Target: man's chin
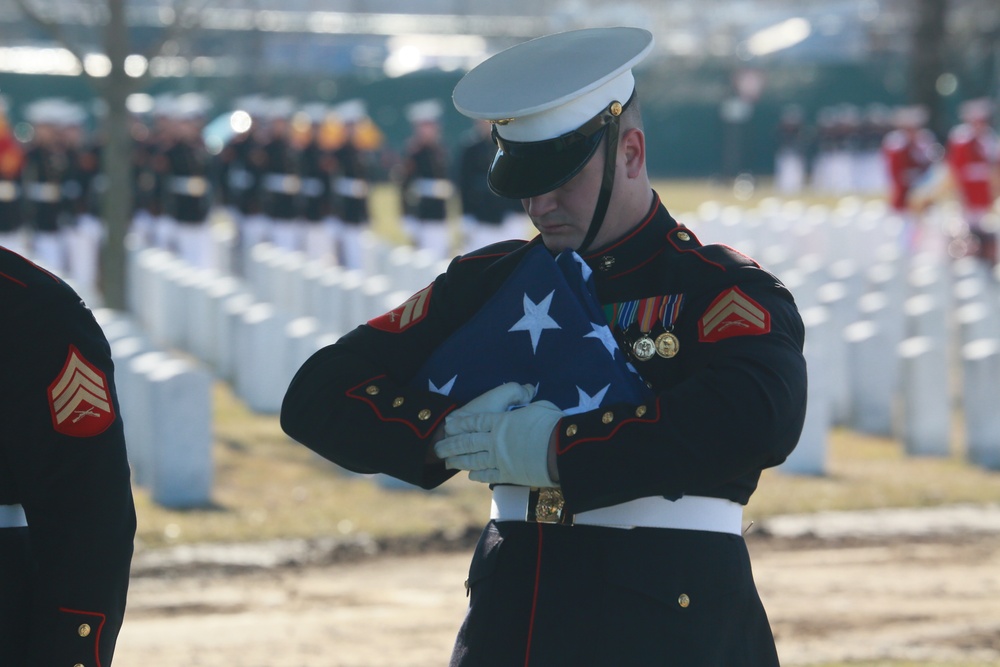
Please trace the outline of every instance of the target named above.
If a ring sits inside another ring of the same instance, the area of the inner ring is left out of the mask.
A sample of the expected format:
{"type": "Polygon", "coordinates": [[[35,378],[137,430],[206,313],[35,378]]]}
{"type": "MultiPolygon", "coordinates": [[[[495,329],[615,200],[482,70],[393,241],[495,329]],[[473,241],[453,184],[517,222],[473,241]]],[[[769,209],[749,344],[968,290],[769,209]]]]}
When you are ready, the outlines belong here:
{"type": "Polygon", "coordinates": [[[579,239],[569,237],[558,234],[549,234],[541,233],[543,243],[550,252],[558,253],[568,249],[575,250],[580,243],[579,239]]]}

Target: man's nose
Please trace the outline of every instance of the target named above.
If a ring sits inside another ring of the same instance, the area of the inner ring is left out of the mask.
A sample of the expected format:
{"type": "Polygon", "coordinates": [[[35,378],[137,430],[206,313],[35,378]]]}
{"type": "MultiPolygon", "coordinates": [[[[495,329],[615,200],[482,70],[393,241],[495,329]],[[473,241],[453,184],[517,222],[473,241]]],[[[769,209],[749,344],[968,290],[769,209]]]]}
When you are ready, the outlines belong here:
{"type": "Polygon", "coordinates": [[[556,198],[551,192],[522,200],[522,204],[529,216],[535,217],[544,215],[555,209],[556,205],[556,198]]]}

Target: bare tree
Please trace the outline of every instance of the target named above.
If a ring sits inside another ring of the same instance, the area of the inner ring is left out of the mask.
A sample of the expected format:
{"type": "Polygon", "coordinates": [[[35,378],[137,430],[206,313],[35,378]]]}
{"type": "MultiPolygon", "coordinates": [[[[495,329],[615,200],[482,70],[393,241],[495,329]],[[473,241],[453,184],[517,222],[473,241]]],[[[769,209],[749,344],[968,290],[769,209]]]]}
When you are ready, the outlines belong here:
{"type": "Polygon", "coordinates": [[[946,16],[948,8],[948,0],[913,0],[914,19],[910,49],[911,56],[909,77],[910,87],[909,97],[914,102],[925,106],[930,113],[930,126],[938,131],[942,130],[943,116],[937,85],[938,79],[945,71],[946,51],[946,16]]]}
{"type": "Polygon", "coordinates": [[[80,63],[83,73],[106,109],[106,134],[103,167],[108,185],[102,207],[102,213],[108,230],[108,240],[102,259],[102,275],[105,304],[110,308],[124,309],[126,305],[126,262],[125,239],[132,213],[133,192],[131,175],[132,143],[130,129],[131,119],[126,104],[129,95],[142,89],[148,83],[149,69],[137,76],[126,71],[126,59],[131,55],[141,55],[149,62],[162,51],[164,45],[197,26],[202,10],[209,0],[180,1],[164,12],[165,24],[159,39],[140,54],[133,52],[126,16],[126,0],[91,0],[87,3],[54,3],[50,0],[14,0],[25,16],[73,54],[80,63]],[[80,13],[83,23],[99,26],[95,41],[99,44],[111,64],[107,76],[94,76],[84,67],[87,50],[76,35],[63,23],[61,11],[69,7],[80,13]]]}

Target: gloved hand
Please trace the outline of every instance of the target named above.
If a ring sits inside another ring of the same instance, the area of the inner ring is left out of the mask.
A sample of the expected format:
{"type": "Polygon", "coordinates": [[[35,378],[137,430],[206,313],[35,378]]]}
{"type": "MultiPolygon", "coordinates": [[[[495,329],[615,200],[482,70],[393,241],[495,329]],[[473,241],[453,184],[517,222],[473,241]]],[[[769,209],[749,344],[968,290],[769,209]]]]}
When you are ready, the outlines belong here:
{"type": "Polygon", "coordinates": [[[507,412],[458,415],[453,413],[446,418],[445,437],[434,446],[436,455],[445,461],[446,468],[468,470],[470,480],[487,483],[508,483],[532,487],[553,487],[558,485],[548,475],[548,453],[550,436],[556,424],[563,415],[562,411],[549,401],[539,401],[507,412]]]}
{"type": "Polygon", "coordinates": [[[509,382],[490,390],[471,400],[448,415],[447,419],[481,413],[498,413],[505,412],[512,406],[526,405],[530,403],[535,394],[535,390],[532,385],[509,382]]]}

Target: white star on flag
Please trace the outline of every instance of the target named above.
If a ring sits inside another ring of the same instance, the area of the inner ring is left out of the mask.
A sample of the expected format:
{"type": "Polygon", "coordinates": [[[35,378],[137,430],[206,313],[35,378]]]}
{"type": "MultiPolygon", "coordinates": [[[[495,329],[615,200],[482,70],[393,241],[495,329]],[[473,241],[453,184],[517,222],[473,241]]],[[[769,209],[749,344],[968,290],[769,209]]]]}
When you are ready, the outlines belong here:
{"type": "Polygon", "coordinates": [[[563,411],[568,415],[582,413],[600,408],[605,395],[609,390],[611,385],[609,384],[592,396],[578,386],[576,387],[578,392],[579,402],[577,406],[563,411]]]}
{"type": "Polygon", "coordinates": [[[459,375],[455,375],[447,382],[440,387],[437,387],[432,380],[428,379],[429,391],[447,396],[449,396],[459,375]]]}
{"type": "Polygon", "coordinates": [[[601,341],[613,359],[618,346],[614,338],[613,334],[608,326],[591,322],[592,332],[585,335],[584,338],[595,338],[601,341]]]}
{"type": "Polygon", "coordinates": [[[554,293],[554,290],[537,304],[533,303],[525,292],[523,298],[524,316],[507,331],[528,331],[530,335],[533,349],[536,353],[541,332],[546,329],[561,329],[560,325],[548,315],[554,293]]]}

